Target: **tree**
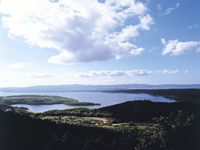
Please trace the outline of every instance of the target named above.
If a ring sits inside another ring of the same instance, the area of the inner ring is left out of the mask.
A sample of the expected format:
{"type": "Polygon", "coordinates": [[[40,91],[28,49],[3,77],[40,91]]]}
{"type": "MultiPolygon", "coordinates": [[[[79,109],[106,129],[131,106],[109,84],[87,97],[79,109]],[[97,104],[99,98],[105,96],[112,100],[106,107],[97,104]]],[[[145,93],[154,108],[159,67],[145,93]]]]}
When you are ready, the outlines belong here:
{"type": "Polygon", "coordinates": [[[135,126],[135,125],[132,120],[130,123],[129,121],[129,126],[135,126]]]}

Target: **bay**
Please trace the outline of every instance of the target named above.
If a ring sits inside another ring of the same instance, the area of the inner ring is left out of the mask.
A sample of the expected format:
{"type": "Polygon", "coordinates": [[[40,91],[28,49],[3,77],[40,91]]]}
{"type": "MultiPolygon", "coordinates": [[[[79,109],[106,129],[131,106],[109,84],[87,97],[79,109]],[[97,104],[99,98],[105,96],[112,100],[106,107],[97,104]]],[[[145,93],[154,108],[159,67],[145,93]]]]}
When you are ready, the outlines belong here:
{"type": "MultiPolygon", "coordinates": [[[[112,105],[125,102],[127,101],[140,100],[150,100],[154,102],[175,102],[175,100],[168,99],[161,96],[154,96],[146,94],[137,94],[117,93],[113,93],[95,92],[0,92],[1,97],[2,96],[21,95],[50,95],[59,96],[77,99],[78,100],[81,102],[88,102],[101,103],[101,105],[88,106],[84,106],[85,107],[90,108],[98,108],[112,105]]],[[[68,109],[73,108],[83,107],[83,106],[71,106],[66,105],[62,104],[44,105],[34,105],[20,104],[16,104],[11,106],[22,107],[27,107],[30,111],[35,112],[42,112],[55,109],[60,109],[60,110],[64,109],[68,109]]]]}

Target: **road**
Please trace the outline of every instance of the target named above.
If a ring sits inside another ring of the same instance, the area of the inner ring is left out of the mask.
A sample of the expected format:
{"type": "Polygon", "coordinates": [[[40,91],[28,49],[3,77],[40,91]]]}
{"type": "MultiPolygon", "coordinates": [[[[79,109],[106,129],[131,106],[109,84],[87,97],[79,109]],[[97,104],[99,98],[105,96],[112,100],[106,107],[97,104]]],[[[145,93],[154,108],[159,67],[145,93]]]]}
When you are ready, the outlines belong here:
{"type": "MultiPolygon", "coordinates": [[[[146,123],[134,123],[135,125],[146,126],[154,126],[158,124],[146,123]]],[[[111,124],[114,126],[123,125],[129,125],[129,123],[119,123],[115,124],[111,124]]]]}

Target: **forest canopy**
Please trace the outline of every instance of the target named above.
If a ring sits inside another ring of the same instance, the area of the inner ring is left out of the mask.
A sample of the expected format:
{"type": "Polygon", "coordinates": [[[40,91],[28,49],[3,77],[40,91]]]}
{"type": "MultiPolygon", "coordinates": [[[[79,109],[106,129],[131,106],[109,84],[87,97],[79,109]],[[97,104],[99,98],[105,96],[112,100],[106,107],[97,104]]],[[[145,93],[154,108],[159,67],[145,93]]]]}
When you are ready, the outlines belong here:
{"type": "Polygon", "coordinates": [[[64,97],[58,96],[52,96],[34,95],[20,95],[16,96],[11,96],[1,97],[0,99],[0,103],[8,104],[10,105],[17,104],[21,104],[38,105],[46,105],[57,104],[74,105],[78,106],[87,105],[101,105],[100,103],[84,102],[80,102],[76,99],[64,97]]]}

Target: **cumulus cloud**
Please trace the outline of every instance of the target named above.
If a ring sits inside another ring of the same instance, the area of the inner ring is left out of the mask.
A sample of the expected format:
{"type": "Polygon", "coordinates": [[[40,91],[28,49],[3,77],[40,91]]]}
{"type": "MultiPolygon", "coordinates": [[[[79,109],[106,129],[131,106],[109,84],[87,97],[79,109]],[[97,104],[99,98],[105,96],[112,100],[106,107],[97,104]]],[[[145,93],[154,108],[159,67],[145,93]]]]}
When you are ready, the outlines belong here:
{"type": "Polygon", "coordinates": [[[21,62],[23,63],[19,63],[9,64],[6,66],[9,68],[15,68],[16,69],[23,68],[32,64],[33,63],[25,63],[21,62]]]}
{"type": "Polygon", "coordinates": [[[181,3],[178,3],[174,6],[176,7],[171,7],[166,9],[164,15],[168,15],[169,14],[174,10],[179,8],[180,4],[181,3]]]}
{"type": "Polygon", "coordinates": [[[165,46],[166,42],[164,38],[162,39],[161,40],[162,44],[164,44],[165,46]]]}
{"type": "Polygon", "coordinates": [[[174,74],[179,73],[179,70],[178,69],[174,70],[172,70],[164,69],[163,71],[161,70],[156,71],[157,73],[170,74],[174,74]]]}
{"type": "Polygon", "coordinates": [[[148,13],[148,9],[145,4],[139,1],[128,0],[124,1],[116,0],[107,0],[104,2],[100,2],[97,0],[75,0],[77,1],[69,0],[61,0],[54,2],[47,0],[18,0],[20,1],[12,0],[2,0],[2,14],[7,14],[2,16],[3,27],[8,28],[10,37],[22,36],[27,43],[41,47],[53,48],[58,50],[60,54],[51,57],[47,62],[61,64],[70,64],[86,62],[101,61],[112,59],[116,59],[131,55],[133,56],[138,55],[145,49],[130,43],[130,40],[138,36],[141,30],[149,30],[152,23],[153,25],[153,18],[148,13]],[[128,18],[133,18],[137,22],[129,24],[124,24],[128,18]]]}
{"type": "Polygon", "coordinates": [[[156,47],[151,48],[155,50],[158,48],[156,47]]]}
{"type": "Polygon", "coordinates": [[[161,4],[157,4],[157,8],[158,10],[162,10],[161,4]]]}
{"type": "Polygon", "coordinates": [[[199,52],[200,48],[200,40],[199,42],[197,41],[181,42],[178,41],[178,39],[174,40],[171,40],[167,42],[169,43],[165,42],[162,42],[166,40],[161,39],[162,43],[165,47],[163,50],[162,55],[167,55],[165,54],[171,53],[171,55],[176,55],[174,56],[180,55],[187,54],[187,52],[199,52]]]}
{"type": "Polygon", "coordinates": [[[29,76],[35,78],[48,78],[54,76],[52,74],[48,73],[30,73],[29,76]]]}
{"type": "Polygon", "coordinates": [[[189,72],[187,69],[185,72],[185,74],[189,72]]]}
{"type": "Polygon", "coordinates": [[[92,71],[88,72],[89,73],[85,72],[78,73],[76,74],[80,77],[88,77],[103,76],[108,76],[112,77],[123,76],[126,74],[122,71],[92,71]]]}
{"type": "Polygon", "coordinates": [[[153,71],[145,70],[129,70],[131,71],[126,71],[126,74],[129,76],[138,75],[139,76],[144,75],[148,75],[153,73],[153,71]]]}
{"type": "Polygon", "coordinates": [[[188,29],[192,29],[198,27],[200,25],[198,24],[194,24],[196,25],[192,25],[188,27],[188,29]]]}
{"type": "Polygon", "coordinates": [[[88,77],[86,78],[91,77],[123,77],[127,75],[127,76],[131,76],[135,75],[139,76],[152,74],[153,72],[154,71],[142,70],[137,70],[121,71],[109,71],[105,70],[103,71],[97,71],[83,72],[72,74],[63,74],[60,76],[64,77],[68,76],[79,77],[88,77]]]}

